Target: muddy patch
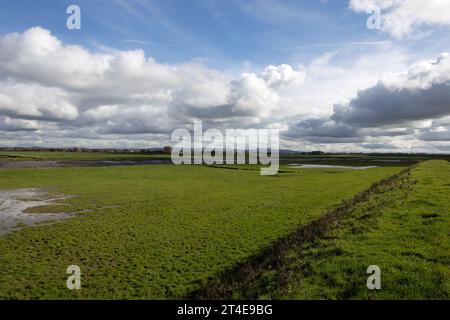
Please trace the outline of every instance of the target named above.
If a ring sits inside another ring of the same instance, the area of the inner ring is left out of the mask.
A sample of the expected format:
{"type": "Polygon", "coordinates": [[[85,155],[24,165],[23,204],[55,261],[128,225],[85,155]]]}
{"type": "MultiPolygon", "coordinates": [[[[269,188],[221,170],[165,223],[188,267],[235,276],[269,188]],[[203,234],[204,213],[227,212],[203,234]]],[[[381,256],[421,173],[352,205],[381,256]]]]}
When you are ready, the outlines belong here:
{"type": "Polygon", "coordinates": [[[34,226],[51,223],[61,220],[73,217],[77,213],[71,212],[55,212],[51,213],[47,212],[32,212],[31,208],[45,208],[46,206],[63,205],[63,204],[57,202],[69,198],[68,196],[50,197],[47,192],[37,189],[17,189],[13,190],[0,190],[0,236],[20,229],[22,225],[34,226]]]}

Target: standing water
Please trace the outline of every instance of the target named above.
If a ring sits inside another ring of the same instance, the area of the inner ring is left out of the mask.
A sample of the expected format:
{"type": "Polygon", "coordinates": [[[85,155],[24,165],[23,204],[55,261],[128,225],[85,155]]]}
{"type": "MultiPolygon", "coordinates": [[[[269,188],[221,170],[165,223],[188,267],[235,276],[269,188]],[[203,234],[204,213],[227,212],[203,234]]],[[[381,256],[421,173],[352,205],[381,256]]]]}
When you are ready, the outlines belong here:
{"type": "Polygon", "coordinates": [[[321,169],[319,168],[328,169],[344,169],[361,170],[365,170],[375,168],[377,168],[377,166],[349,166],[331,165],[327,165],[307,164],[300,165],[296,164],[293,164],[292,163],[291,168],[295,168],[314,169],[321,169]]]}
{"type": "Polygon", "coordinates": [[[20,229],[20,224],[23,224],[31,226],[45,222],[58,221],[56,220],[66,219],[74,216],[74,213],[29,213],[23,212],[27,209],[45,205],[55,205],[57,200],[67,199],[67,197],[50,198],[46,197],[47,193],[36,189],[17,189],[13,190],[0,190],[0,236],[20,229]]]}

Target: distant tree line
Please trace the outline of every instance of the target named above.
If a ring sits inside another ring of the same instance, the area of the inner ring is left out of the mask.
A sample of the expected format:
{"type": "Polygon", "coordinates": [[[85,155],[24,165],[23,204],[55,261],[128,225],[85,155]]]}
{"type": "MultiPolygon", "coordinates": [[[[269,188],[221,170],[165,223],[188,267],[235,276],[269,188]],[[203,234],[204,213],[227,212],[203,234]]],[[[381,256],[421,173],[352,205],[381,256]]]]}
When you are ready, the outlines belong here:
{"type": "Polygon", "coordinates": [[[57,148],[29,147],[0,147],[0,151],[7,152],[84,152],[115,153],[127,153],[150,154],[171,154],[172,148],[169,146],[165,146],[167,147],[142,149],[132,148],[84,148],[79,147],[57,148]]]}

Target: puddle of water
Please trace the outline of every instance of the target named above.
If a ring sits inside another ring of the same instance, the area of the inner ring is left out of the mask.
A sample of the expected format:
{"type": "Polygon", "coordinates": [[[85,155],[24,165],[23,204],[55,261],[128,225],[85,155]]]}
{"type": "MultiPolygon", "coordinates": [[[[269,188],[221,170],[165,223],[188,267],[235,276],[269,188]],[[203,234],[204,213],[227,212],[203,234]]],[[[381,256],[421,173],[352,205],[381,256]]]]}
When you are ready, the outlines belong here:
{"type": "Polygon", "coordinates": [[[291,164],[291,168],[295,168],[312,169],[316,168],[318,169],[322,168],[327,169],[342,169],[361,170],[365,170],[379,167],[377,166],[346,166],[330,165],[326,165],[306,164],[301,165],[297,164],[291,164]]]}
{"type": "Polygon", "coordinates": [[[394,163],[401,163],[405,161],[401,160],[389,160],[385,159],[387,160],[379,159],[373,159],[369,161],[375,162],[379,162],[394,163]]]}
{"type": "Polygon", "coordinates": [[[69,197],[48,198],[47,193],[37,189],[17,189],[13,190],[0,190],[0,236],[16,230],[20,229],[19,224],[24,224],[32,226],[46,222],[52,222],[73,217],[76,213],[28,213],[24,212],[26,209],[39,206],[59,204],[55,201],[66,199],[69,197]]]}

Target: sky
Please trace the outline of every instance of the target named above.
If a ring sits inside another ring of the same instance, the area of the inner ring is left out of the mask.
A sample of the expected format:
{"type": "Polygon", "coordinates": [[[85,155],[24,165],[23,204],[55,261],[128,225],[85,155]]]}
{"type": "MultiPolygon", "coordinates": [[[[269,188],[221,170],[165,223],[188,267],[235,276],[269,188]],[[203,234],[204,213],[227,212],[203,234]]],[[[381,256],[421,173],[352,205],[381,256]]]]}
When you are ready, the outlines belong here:
{"type": "Polygon", "coordinates": [[[318,150],[338,152],[450,152],[450,0],[187,0],[102,0],[62,1],[0,0],[0,146],[144,148],[170,144],[170,134],[177,128],[190,128],[195,120],[202,120],[205,128],[227,129],[280,128],[281,147],[305,151],[318,150]],[[81,11],[81,29],[68,29],[66,23],[70,15],[65,11],[69,5],[77,5],[81,11]]]}

